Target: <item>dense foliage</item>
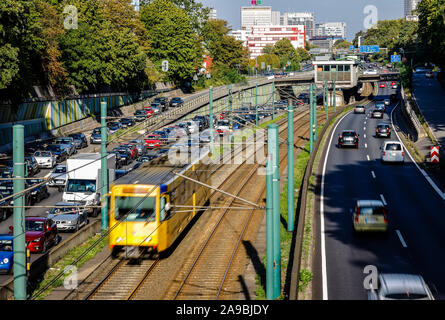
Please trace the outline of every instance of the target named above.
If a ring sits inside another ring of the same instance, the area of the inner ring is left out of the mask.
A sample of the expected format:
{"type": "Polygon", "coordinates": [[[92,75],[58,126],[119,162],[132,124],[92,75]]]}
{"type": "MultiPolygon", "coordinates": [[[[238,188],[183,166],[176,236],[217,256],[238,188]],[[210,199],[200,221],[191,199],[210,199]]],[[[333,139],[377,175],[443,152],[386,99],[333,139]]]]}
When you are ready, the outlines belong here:
{"type": "Polygon", "coordinates": [[[203,75],[199,73],[206,55],[213,59],[212,77],[216,81],[219,76],[223,82],[240,81],[239,73],[247,71],[248,55],[247,49],[241,43],[228,35],[230,29],[224,20],[208,20],[209,9],[196,0],[140,0],[140,11],[136,11],[130,0],[1,0],[0,5],[0,100],[18,103],[32,96],[33,86],[48,86],[59,99],[73,92],[88,93],[120,91],[135,92],[153,87],[154,83],[160,81],[171,81],[181,86],[189,86],[196,74],[201,79],[203,75]],[[161,65],[163,60],[169,60],[169,70],[163,73],[161,65]],[[68,6],[75,9],[67,11],[68,6]]]}

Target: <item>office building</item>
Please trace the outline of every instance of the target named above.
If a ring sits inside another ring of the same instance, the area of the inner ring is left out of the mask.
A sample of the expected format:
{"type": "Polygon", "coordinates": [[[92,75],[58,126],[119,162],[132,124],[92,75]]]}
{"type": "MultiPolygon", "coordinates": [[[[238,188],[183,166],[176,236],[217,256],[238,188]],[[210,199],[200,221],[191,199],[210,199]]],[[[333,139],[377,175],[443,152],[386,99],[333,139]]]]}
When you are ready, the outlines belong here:
{"type": "Polygon", "coordinates": [[[254,26],[264,26],[272,24],[272,6],[251,6],[249,7],[241,7],[241,29],[246,30],[254,26]]]}
{"type": "Polygon", "coordinates": [[[329,22],[325,23],[317,24],[315,26],[315,32],[314,36],[321,36],[336,37],[346,39],[346,23],[342,22],[329,22]]]}
{"type": "Polygon", "coordinates": [[[307,12],[295,12],[293,13],[284,13],[280,18],[280,24],[283,25],[304,25],[306,28],[306,33],[308,38],[310,38],[314,36],[315,30],[315,18],[313,13],[307,12]]]}
{"type": "Polygon", "coordinates": [[[216,20],[217,18],[217,10],[213,8],[210,8],[209,16],[209,20],[216,20]]]}
{"type": "Polygon", "coordinates": [[[421,0],[404,0],[404,15],[405,17],[410,16],[412,16],[412,11],[416,9],[417,5],[417,4],[421,2],[421,0]]]}
{"type": "Polygon", "coordinates": [[[251,31],[248,35],[247,40],[247,45],[249,49],[250,54],[250,58],[255,58],[263,54],[262,52],[265,46],[268,45],[274,46],[276,42],[277,42],[285,38],[289,39],[294,48],[305,48],[306,42],[306,34],[304,25],[287,26],[275,25],[269,25],[267,26],[255,26],[251,27],[251,31]]]}

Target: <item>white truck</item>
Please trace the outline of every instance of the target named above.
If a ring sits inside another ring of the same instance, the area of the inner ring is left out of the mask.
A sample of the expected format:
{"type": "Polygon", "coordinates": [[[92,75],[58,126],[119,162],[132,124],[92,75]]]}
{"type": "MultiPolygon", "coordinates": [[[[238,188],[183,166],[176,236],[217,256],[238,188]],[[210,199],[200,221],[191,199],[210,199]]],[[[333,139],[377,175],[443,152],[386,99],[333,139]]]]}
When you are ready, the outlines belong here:
{"type": "MultiPolygon", "coordinates": [[[[64,202],[74,202],[89,206],[100,206],[101,202],[102,187],[101,182],[101,155],[98,153],[82,153],[67,159],[67,180],[64,192],[62,198],[64,202]]],[[[107,156],[108,174],[109,186],[115,178],[115,154],[110,154],[107,156]]],[[[100,211],[100,208],[93,208],[86,211],[93,216],[97,216],[100,211]]]]}

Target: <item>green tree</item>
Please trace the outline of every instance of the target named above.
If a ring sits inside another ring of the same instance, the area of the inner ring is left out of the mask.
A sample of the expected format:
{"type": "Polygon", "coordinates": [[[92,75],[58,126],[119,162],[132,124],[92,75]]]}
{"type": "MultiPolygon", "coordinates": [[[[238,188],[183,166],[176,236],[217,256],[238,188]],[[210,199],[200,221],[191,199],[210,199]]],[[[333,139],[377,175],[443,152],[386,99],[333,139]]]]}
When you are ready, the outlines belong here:
{"type": "Polygon", "coordinates": [[[198,36],[194,31],[190,19],[184,10],[178,7],[168,0],[154,0],[142,7],[140,14],[141,21],[145,24],[148,34],[150,45],[148,52],[149,57],[155,65],[160,66],[163,60],[169,60],[169,69],[167,73],[167,78],[179,84],[184,84],[190,81],[196,71],[200,66],[203,60],[203,50],[198,36]]]}
{"type": "Polygon", "coordinates": [[[292,66],[296,69],[298,70],[299,68],[299,63],[301,59],[297,51],[293,46],[290,40],[286,38],[283,38],[275,43],[272,53],[278,56],[281,64],[281,67],[285,67],[288,62],[291,62],[292,66]]]}

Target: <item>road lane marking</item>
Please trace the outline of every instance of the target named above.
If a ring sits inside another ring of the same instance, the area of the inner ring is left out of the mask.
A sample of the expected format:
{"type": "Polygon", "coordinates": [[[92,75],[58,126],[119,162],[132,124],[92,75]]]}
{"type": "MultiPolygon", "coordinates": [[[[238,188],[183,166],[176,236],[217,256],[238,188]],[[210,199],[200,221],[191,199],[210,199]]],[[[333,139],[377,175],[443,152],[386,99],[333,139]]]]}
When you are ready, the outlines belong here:
{"type": "Polygon", "coordinates": [[[380,197],[382,201],[385,206],[387,205],[387,203],[383,195],[384,194],[380,194],[380,197]]]}
{"type": "Polygon", "coordinates": [[[370,161],[370,158],[368,154],[367,156],[366,156],[368,161],[370,161]]]}
{"type": "Polygon", "coordinates": [[[363,130],[365,131],[366,130],[366,126],[362,128],[364,129],[363,130]]]}
{"type": "Polygon", "coordinates": [[[364,138],[366,138],[366,134],[364,134],[364,138]]]}
{"type": "Polygon", "coordinates": [[[396,230],[397,236],[398,234],[399,239],[402,244],[403,247],[406,248],[407,248],[407,245],[405,241],[404,240],[403,236],[402,236],[400,231],[398,230],[396,230]]]}
{"type": "Polygon", "coordinates": [[[328,300],[327,274],[326,252],[325,235],[324,212],[324,194],[325,176],[327,164],[327,160],[331,147],[334,134],[338,126],[345,117],[353,111],[350,111],[343,116],[337,123],[331,132],[331,135],[327,150],[324,158],[324,162],[322,172],[321,188],[320,197],[320,232],[321,252],[322,286],[323,300],[328,300]]]}
{"type": "Polygon", "coordinates": [[[372,176],[375,180],[376,178],[376,176],[374,171],[371,171],[372,176]]]}
{"type": "Polygon", "coordinates": [[[365,143],[365,148],[367,148],[367,143],[365,143]]]}

